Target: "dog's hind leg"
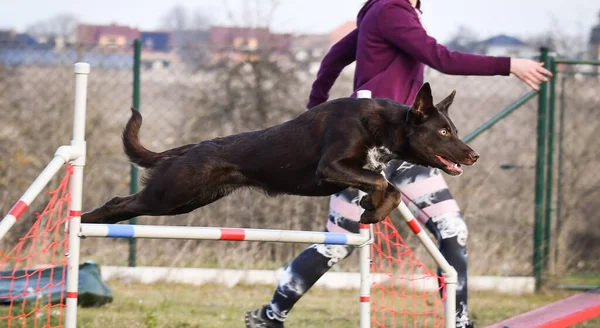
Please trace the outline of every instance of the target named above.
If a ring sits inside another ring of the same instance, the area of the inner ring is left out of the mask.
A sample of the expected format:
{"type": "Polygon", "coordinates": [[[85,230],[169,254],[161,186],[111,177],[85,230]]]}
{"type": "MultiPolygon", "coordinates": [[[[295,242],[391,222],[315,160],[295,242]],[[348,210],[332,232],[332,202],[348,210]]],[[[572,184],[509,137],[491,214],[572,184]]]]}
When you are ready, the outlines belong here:
{"type": "Polygon", "coordinates": [[[178,204],[177,198],[155,198],[149,195],[147,189],[143,190],[136,194],[123,197],[114,197],[102,206],[90,212],[82,214],[82,223],[100,223],[111,224],[130,219],[137,216],[148,215],[154,216],[186,214],[198,208],[209,204],[231,193],[236,188],[229,186],[223,186],[219,188],[210,188],[210,192],[201,193],[192,198],[183,196],[178,204]]]}
{"type": "Polygon", "coordinates": [[[82,214],[81,221],[83,223],[104,223],[111,224],[130,219],[136,216],[145,214],[147,211],[142,204],[138,201],[140,193],[123,197],[114,197],[102,206],[90,212],[82,214]]]}
{"type": "Polygon", "coordinates": [[[221,186],[217,188],[213,187],[206,188],[210,190],[198,194],[194,196],[194,198],[185,203],[181,203],[175,207],[174,207],[162,215],[176,215],[185,214],[190,212],[196,209],[210,204],[228,195],[237,188],[233,186],[221,186]]]}

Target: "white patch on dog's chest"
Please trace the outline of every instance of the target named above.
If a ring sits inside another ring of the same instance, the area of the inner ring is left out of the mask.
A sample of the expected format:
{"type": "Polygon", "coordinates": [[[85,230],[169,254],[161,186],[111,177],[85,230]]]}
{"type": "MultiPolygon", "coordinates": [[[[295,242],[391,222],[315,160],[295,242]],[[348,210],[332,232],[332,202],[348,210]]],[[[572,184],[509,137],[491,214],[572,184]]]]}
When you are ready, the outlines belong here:
{"type": "Polygon", "coordinates": [[[389,161],[393,158],[392,152],[388,149],[384,147],[376,147],[368,149],[366,159],[366,163],[363,168],[379,172],[383,170],[387,165],[389,161]]]}

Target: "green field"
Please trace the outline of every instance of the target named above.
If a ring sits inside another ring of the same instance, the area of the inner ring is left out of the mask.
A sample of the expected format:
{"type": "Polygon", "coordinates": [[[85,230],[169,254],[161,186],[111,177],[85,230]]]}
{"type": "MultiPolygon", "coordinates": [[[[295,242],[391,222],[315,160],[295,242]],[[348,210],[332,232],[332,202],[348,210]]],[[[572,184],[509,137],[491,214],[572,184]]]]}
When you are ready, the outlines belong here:
{"type": "MultiPolygon", "coordinates": [[[[114,295],[114,301],[106,306],[95,308],[80,308],[78,314],[78,327],[104,327],[108,328],[137,327],[151,328],[155,327],[176,328],[232,328],[243,327],[243,316],[246,310],[259,306],[269,301],[273,291],[271,286],[238,286],[231,288],[218,285],[207,285],[198,287],[178,284],[131,284],[120,281],[108,281],[114,295]]],[[[354,290],[333,290],[314,288],[296,306],[289,317],[286,327],[319,328],[341,328],[358,327],[358,292],[354,290]]],[[[482,292],[471,292],[470,297],[470,311],[479,328],[567,297],[577,292],[571,291],[561,291],[553,290],[534,295],[513,296],[482,292]]],[[[600,317],[575,327],[600,327],[600,317]]],[[[22,327],[23,322],[15,319],[10,327],[22,327]]],[[[31,316],[24,327],[34,327],[31,316]]],[[[0,327],[7,327],[7,321],[1,321],[0,327]]],[[[6,308],[0,310],[6,315],[6,308]]],[[[431,321],[427,327],[432,327],[431,321]]]]}
{"type": "MultiPolygon", "coordinates": [[[[112,304],[101,308],[80,309],[79,316],[80,327],[164,327],[174,328],[195,327],[202,328],[243,327],[243,315],[246,310],[259,306],[269,301],[273,291],[271,286],[237,286],[233,288],[212,285],[197,287],[185,285],[160,284],[146,285],[110,281],[109,284],[116,296],[112,304]]],[[[286,327],[345,328],[358,326],[358,292],[354,290],[331,290],[314,288],[296,306],[290,315],[286,327]]],[[[479,328],[567,297],[575,293],[571,291],[549,291],[536,295],[515,296],[478,292],[471,292],[470,297],[470,311],[479,328]]],[[[600,327],[600,317],[577,327],[600,327]]]]}

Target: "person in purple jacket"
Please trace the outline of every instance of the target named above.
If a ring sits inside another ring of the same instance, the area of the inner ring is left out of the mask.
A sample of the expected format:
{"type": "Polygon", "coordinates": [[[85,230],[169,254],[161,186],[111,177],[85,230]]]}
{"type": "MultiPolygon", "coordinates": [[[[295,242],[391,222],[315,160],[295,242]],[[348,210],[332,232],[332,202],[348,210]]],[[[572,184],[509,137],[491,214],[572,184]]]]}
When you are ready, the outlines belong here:
{"type": "MultiPolygon", "coordinates": [[[[427,34],[420,21],[420,0],[368,0],[359,12],[357,19],[357,28],[334,45],[324,58],[311,91],[308,104],[308,109],[327,101],[329,92],[342,70],[356,60],[353,97],[360,89],[371,90],[373,97],[387,98],[406,104],[411,104],[424,81],[424,69],[425,65],[446,74],[457,75],[507,76],[513,74],[536,91],[540,83],[547,81],[551,74],[541,63],[528,59],[482,56],[451,51],[427,34]]],[[[458,204],[453,198],[444,179],[439,170],[398,161],[390,163],[386,170],[387,178],[398,187],[411,202],[407,204],[417,217],[437,239],[439,248],[449,262],[458,271],[457,301],[457,327],[473,327],[467,308],[467,263],[466,248],[468,231],[458,204]]],[[[349,256],[353,250],[352,246],[314,244],[307,248],[292,261],[286,269],[269,304],[246,313],[245,320],[247,328],[281,328],[289,312],[297,301],[312,287],[315,282],[335,264],[349,256]]],[[[331,197],[329,217],[325,231],[358,233],[358,222],[360,215],[357,189],[348,189],[331,197]]]]}

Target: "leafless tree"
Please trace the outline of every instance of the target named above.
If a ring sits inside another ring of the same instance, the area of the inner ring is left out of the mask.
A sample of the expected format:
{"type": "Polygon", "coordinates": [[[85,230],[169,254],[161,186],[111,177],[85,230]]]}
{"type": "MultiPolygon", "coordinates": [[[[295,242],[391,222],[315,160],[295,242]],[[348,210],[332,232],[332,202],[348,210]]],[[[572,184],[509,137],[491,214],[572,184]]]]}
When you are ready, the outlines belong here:
{"type": "Polygon", "coordinates": [[[589,31],[585,28],[581,26],[578,27],[576,32],[569,32],[557,17],[553,17],[549,28],[539,34],[531,36],[526,39],[530,45],[538,47],[547,47],[556,52],[561,56],[566,57],[579,58],[583,58],[587,56],[588,48],[588,35],[589,31]]]}
{"type": "Polygon", "coordinates": [[[207,13],[200,9],[192,11],[180,5],[175,5],[161,18],[161,28],[174,31],[182,31],[190,29],[195,30],[203,30],[208,28],[212,22],[211,19],[207,13]]]}
{"type": "Polygon", "coordinates": [[[66,37],[72,35],[74,32],[79,20],[76,15],[68,13],[62,13],[64,14],[59,14],[48,19],[36,22],[26,28],[27,32],[34,35],[40,35],[54,37],[66,37]]]}
{"type": "Polygon", "coordinates": [[[476,44],[479,40],[479,36],[475,30],[464,25],[460,25],[452,36],[446,44],[449,48],[456,51],[469,52],[474,52],[476,44]]]}
{"type": "Polygon", "coordinates": [[[188,15],[186,10],[183,6],[179,5],[175,5],[163,16],[162,20],[161,27],[168,30],[181,31],[185,30],[188,26],[189,22],[188,15]]]}

